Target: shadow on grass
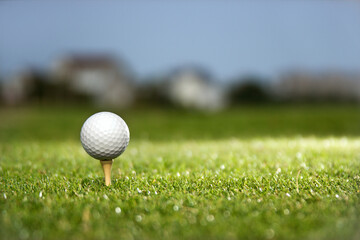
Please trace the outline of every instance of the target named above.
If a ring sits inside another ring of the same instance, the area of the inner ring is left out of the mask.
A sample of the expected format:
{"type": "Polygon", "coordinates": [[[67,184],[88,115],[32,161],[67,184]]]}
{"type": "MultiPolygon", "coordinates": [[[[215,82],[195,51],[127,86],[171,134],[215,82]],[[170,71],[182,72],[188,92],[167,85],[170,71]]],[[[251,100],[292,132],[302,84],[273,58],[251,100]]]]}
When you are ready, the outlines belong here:
{"type": "Polygon", "coordinates": [[[82,178],[81,184],[82,188],[92,190],[96,190],[101,188],[105,186],[104,179],[103,177],[93,178],[86,177],[88,178],[82,178]]]}
{"type": "Polygon", "coordinates": [[[106,189],[115,189],[119,190],[122,189],[124,190],[128,190],[128,186],[125,186],[125,183],[124,179],[120,178],[112,178],[112,182],[110,186],[106,187],[104,177],[100,177],[94,178],[86,177],[81,180],[81,186],[83,189],[87,189],[91,191],[97,191],[101,189],[103,190],[106,189]]]}

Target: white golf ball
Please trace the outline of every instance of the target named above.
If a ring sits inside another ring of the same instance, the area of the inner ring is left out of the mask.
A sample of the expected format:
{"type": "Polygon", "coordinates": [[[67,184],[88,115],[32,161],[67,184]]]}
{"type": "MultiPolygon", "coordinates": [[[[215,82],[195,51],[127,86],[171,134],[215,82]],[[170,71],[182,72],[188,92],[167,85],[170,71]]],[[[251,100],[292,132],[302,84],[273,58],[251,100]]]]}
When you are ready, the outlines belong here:
{"type": "Polygon", "coordinates": [[[121,155],[125,150],[128,145],[130,139],[130,135],[128,127],[124,120],[119,116],[113,113],[109,112],[100,112],[91,116],[86,120],[81,129],[80,137],[82,145],[86,152],[91,156],[96,159],[101,160],[110,160],[115,158],[121,155]]]}

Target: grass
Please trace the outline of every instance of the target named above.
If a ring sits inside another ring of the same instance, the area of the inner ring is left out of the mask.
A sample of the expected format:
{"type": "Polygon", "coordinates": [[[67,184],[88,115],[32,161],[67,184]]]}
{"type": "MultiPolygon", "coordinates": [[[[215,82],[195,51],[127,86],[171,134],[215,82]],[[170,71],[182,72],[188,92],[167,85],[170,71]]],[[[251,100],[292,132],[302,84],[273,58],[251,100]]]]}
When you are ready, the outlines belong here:
{"type": "Polygon", "coordinates": [[[244,107],[215,114],[204,114],[176,110],[144,109],[117,112],[125,118],[131,130],[131,141],[127,150],[113,165],[113,185],[105,188],[100,165],[83,151],[78,139],[81,123],[96,109],[86,108],[40,108],[0,109],[0,230],[2,239],[360,239],[360,127],[360,110],[355,106],[274,106],[259,107],[244,107]]]}

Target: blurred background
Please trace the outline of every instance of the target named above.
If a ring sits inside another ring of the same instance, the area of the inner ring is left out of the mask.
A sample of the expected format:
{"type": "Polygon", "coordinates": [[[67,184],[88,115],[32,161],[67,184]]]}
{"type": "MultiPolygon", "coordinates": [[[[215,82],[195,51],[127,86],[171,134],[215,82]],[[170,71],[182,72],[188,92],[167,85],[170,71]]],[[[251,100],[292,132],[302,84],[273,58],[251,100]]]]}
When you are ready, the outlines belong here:
{"type": "MultiPolygon", "coordinates": [[[[64,109],[85,106],[89,109],[110,110],[125,112],[136,109],[154,115],[157,122],[160,115],[175,109],[187,112],[190,122],[201,113],[213,113],[204,119],[211,121],[212,117],[224,113],[236,123],[236,114],[244,114],[263,105],[254,119],[265,119],[261,112],[270,113],[279,106],[288,105],[281,116],[294,116],[293,109],[306,104],[312,106],[317,103],[325,116],[340,115],[329,106],[342,105],[357,106],[360,100],[360,2],[356,1],[196,1],[127,1],[0,1],[0,103],[2,116],[20,109],[37,107],[60,106],[64,109]]],[[[354,131],[354,126],[343,123],[339,134],[354,131]]],[[[301,116],[318,112],[313,109],[297,114],[301,116]]],[[[262,126],[253,121],[242,119],[249,125],[262,126]]],[[[293,129],[304,121],[295,117],[298,122],[291,125],[293,129]]],[[[12,119],[6,122],[3,117],[3,125],[8,127],[12,119]]],[[[348,112],[356,111],[358,107],[350,107],[348,112]]],[[[328,133],[337,132],[333,127],[328,133]]],[[[164,119],[172,119],[166,113],[164,119]]]]}

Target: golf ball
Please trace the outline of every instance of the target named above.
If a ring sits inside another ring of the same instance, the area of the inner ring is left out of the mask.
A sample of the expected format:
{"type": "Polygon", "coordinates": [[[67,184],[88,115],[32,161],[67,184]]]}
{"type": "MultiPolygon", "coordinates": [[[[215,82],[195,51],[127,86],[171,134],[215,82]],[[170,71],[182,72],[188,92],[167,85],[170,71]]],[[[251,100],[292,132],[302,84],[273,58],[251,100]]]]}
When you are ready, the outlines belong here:
{"type": "Polygon", "coordinates": [[[94,158],[100,160],[110,160],[115,158],[121,155],[125,150],[128,145],[130,139],[130,135],[128,127],[124,120],[119,116],[113,113],[109,112],[100,112],[91,116],[86,120],[81,129],[80,138],[83,147],[88,154],[94,158]]]}

